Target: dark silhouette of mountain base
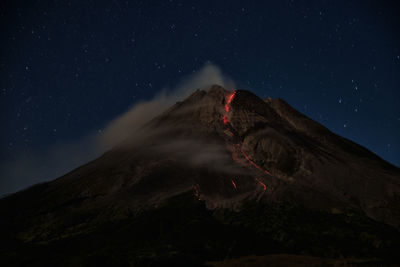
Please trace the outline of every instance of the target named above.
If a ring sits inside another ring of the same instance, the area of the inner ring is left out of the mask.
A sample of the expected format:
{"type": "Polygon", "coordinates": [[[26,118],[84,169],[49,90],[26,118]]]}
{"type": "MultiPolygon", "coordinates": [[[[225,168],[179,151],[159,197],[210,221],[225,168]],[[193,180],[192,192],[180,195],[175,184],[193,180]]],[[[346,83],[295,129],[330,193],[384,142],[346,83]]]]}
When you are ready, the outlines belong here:
{"type": "Polygon", "coordinates": [[[276,264],[280,261],[306,266],[347,264],[356,265],[387,265],[399,263],[396,252],[400,245],[400,170],[359,145],[337,135],[297,111],[280,99],[264,101],[248,91],[238,90],[230,92],[215,84],[207,91],[199,90],[149,122],[129,138],[97,159],[51,182],[39,184],[0,200],[1,224],[1,239],[0,256],[3,266],[93,266],[201,266],[205,264],[217,266],[241,266],[254,255],[255,264],[276,264]]]}

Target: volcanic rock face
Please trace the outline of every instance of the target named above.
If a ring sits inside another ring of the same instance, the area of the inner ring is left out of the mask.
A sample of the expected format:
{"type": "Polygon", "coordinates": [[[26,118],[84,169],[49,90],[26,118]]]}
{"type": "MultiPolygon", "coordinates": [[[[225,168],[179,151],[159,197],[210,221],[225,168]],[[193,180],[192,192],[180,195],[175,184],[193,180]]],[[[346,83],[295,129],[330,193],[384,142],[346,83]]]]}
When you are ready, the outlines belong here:
{"type": "Polygon", "coordinates": [[[209,210],[225,209],[240,211],[244,202],[269,203],[286,203],[303,207],[309,210],[342,213],[350,210],[398,228],[400,224],[400,171],[371,152],[348,140],[334,134],[324,127],[298,112],[281,99],[264,101],[250,92],[241,90],[230,92],[215,84],[207,91],[198,90],[185,100],[177,103],[169,109],[143,126],[137,133],[99,158],[51,182],[38,185],[15,194],[0,201],[0,210],[8,219],[3,224],[2,229],[12,228],[10,235],[26,242],[58,239],[55,233],[61,232],[65,235],[75,235],[93,228],[95,224],[123,219],[144,210],[154,209],[162,205],[169,198],[190,192],[199,202],[203,202],[209,210]]]}
{"type": "Polygon", "coordinates": [[[210,208],[232,206],[239,208],[240,200],[245,198],[258,199],[265,201],[290,201],[313,209],[334,210],[338,212],[351,208],[363,212],[373,219],[391,224],[398,227],[400,219],[399,212],[400,173],[399,169],[382,160],[374,154],[352,142],[334,134],[327,129],[296,111],[281,99],[266,102],[249,92],[240,90],[229,92],[218,86],[213,86],[208,92],[198,91],[184,101],[177,104],[147,125],[147,131],[161,132],[160,142],[173,144],[177,140],[188,140],[186,146],[176,148],[171,144],[172,151],[183,154],[184,160],[191,168],[202,169],[212,172],[189,180],[188,187],[195,187],[196,194],[207,203],[210,208]],[[214,149],[218,159],[214,163],[221,166],[212,167],[213,163],[204,159],[204,166],[191,164],[190,158],[207,154],[207,149],[214,149]],[[182,153],[182,149],[191,151],[182,153]]]}

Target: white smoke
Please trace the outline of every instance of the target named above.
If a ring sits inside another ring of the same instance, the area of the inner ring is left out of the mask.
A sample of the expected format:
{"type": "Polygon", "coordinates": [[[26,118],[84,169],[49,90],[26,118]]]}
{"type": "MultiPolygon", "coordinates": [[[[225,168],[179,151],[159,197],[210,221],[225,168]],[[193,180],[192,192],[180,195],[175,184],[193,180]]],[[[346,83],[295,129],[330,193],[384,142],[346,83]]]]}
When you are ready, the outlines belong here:
{"type": "Polygon", "coordinates": [[[205,89],[214,84],[218,84],[228,89],[234,89],[234,83],[222,74],[221,70],[215,65],[208,63],[203,68],[192,75],[187,77],[172,90],[161,90],[153,99],[136,103],[127,111],[110,122],[101,134],[92,134],[67,144],[60,144],[54,145],[46,151],[38,151],[22,155],[15,160],[11,160],[0,163],[0,195],[13,192],[27,187],[33,184],[54,179],[89,161],[94,159],[99,156],[107,150],[121,142],[136,131],[142,125],[165,110],[176,102],[185,98],[197,89],[205,89]]]}
{"type": "Polygon", "coordinates": [[[141,126],[177,102],[187,97],[197,89],[206,89],[214,84],[220,85],[227,89],[234,88],[234,83],[228,78],[222,75],[220,69],[216,66],[211,64],[207,64],[198,72],[185,79],[174,89],[170,91],[163,90],[152,99],[148,101],[144,101],[134,104],[129,110],[110,122],[104,131],[101,140],[101,144],[107,149],[116,145],[131,135],[141,126]]]}

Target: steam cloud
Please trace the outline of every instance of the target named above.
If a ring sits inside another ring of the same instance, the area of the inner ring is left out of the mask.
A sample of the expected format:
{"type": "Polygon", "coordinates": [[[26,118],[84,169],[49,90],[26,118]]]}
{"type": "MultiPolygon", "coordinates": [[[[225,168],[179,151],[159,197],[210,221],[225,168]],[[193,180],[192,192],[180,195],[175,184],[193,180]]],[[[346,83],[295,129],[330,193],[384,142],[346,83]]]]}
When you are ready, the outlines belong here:
{"type": "Polygon", "coordinates": [[[105,130],[101,138],[101,144],[107,149],[117,144],[125,139],[138,129],[142,125],[168,108],[176,102],[185,98],[195,91],[197,89],[205,89],[214,84],[218,84],[228,89],[230,88],[234,88],[234,83],[229,79],[223,76],[219,68],[211,64],[207,64],[197,73],[186,79],[173,90],[169,92],[165,90],[158,94],[151,100],[137,103],[125,113],[112,121],[105,130]]]}
{"type": "MultiPolygon", "coordinates": [[[[163,90],[152,99],[148,101],[144,101],[134,104],[129,110],[110,122],[101,134],[92,134],[68,144],[55,145],[45,152],[34,152],[30,154],[24,154],[14,161],[11,160],[0,163],[0,195],[11,193],[29,186],[33,184],[50,180],[56,178],[77,167],[97,157],[106,151],[124,140],[135,132],[145,123],[165,110],[176,102],[185,98],[197,89],[205,89],[214,84],[218,84],[228,89],[233,89],[234,85],[233,81],[224,76],[218,67],[212,64],[206,64],[201,70],[183,80],[174,90],[163,90]]],[[[196,155],[185,155],[192,164],[205,164],[211,160],[213,162],[220,160],[226,161],[226,155],[222,153],[220,147],[205,146],[197,143],[185,141],[186,148],[190,145],[202,148],[203,153],[196,155]]],[[[173,148],[179,150],[182,142],[173,148]]]]}

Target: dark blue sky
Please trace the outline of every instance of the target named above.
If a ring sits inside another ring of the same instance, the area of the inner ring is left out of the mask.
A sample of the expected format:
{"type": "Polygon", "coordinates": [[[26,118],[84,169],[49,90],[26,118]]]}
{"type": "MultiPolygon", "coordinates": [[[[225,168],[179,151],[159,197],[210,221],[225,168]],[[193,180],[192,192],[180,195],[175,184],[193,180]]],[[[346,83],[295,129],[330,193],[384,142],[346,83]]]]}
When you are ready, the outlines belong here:
{"type": "MultiPolygon", "coordinates": [[[[1,125],[1,162],[5,164],[19,160],[24,155],[46,150],[57,144],[67,144],[88,134],[103,129],[108,122],[125,111],[138,100],[152,98],[161,88],[172,87],[186,76],[201,68],[208,60],[215,64],[241,88],[250,90],[262,97],[282,98],[303,113],[323,124],[331,130],[364,146],[395,165],[400,166],[400,30],[399,7],[393,1],[176,1],[1,1],[0,23],[1,45],[0,55],[1,125]]],[[[7,177],[2,177],[2,186],[7,186],[7,177]]]]}

